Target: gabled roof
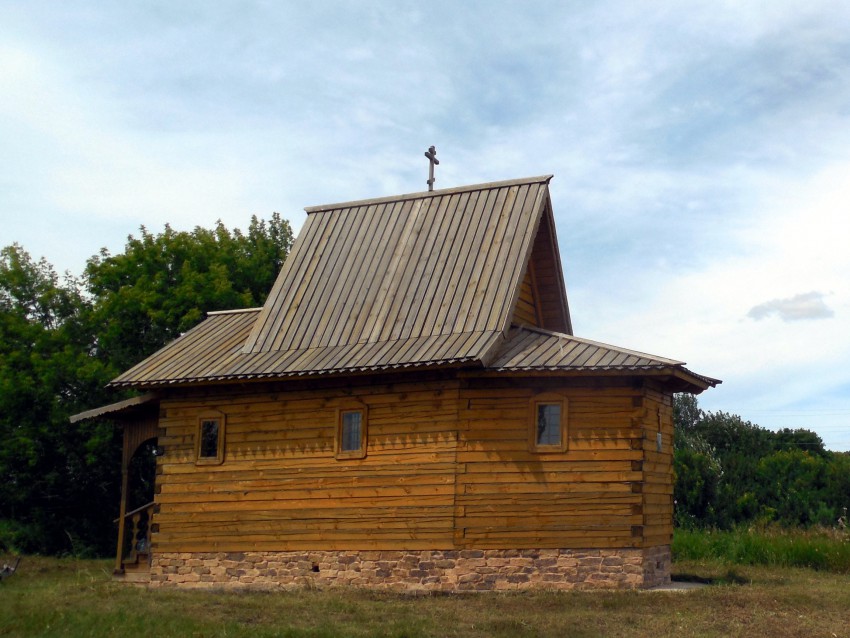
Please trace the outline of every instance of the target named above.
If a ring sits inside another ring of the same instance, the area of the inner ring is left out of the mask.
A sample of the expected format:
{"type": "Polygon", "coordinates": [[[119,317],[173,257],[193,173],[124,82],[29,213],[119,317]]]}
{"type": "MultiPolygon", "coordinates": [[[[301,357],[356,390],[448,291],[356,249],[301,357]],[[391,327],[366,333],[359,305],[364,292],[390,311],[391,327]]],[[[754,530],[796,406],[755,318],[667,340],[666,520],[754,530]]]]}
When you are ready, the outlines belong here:
{"type": "Polygon", "coordinates": [[[572,331],[547,186],[551,175],[310,208],[308,217],[262,309],[228,314],[211,313],[207,320],[113,381],[113,385],[146,385],[194,381],[276,377],[482,362],[511,324],[514,310],[534,262],[553,274],[539,296],[540,324],[566,332],[572,331]]]}
{"type": "MultiPolygon", "coordinates": [[[[502,332],[509,327],[511,313],[544,211],[551,210],[547,185],[552,176],[534,178],[306,209],[309,215],[246,343],[245,353],[300,350],[372,343],[401,342],[425,337],[502,332]]],[[[562,300],[560,330],[570,331],[565,293],[562,300]]]]}
{"type": "MultiPolygon", "coordinates": [[[[557,359],[552,348],[562,351],[565,337],[586,348],[590,342],[573,338],[548,187],[549,176],[524,179],[309,208],[307,218],[263,308],[211,313],[205,321],[111,382],[113,386],[153,387],[172,384],[279,378],[410,368],[460,366],[508,371],[545,368],[550,370],[597,369],[596,363],[609,361],[599,349],[594,356],[557,359]],[[513,324],[535,327],[537,331],[510,330],[513,324]]],[[[619,357],[611,370],[656,370],[683,365],[667,359],[619,357]]]]}

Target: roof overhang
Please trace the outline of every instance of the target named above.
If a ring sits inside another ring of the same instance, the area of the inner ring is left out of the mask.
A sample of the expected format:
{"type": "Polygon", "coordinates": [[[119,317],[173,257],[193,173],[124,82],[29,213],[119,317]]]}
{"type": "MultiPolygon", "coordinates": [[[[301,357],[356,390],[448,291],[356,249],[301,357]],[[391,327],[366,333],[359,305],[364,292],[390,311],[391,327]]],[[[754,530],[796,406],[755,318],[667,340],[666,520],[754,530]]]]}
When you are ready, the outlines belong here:
{"type": "Polygon", "coordinates": [[[394,374],[408,372],[430,372],[448,370],[469,370],[471,366],[478,370],[484,370],[480,360],[472,358],[445,361],[401,364],[287,373],[229,375],[174,379],[157,379],[141,382],[111,382],[110,386],[119,387],[149,389],[153,395],[155,389],[232,384],[245,384],[267,382],[306,381],[337,378],[360,377],[390,373],[394,374]]]}
{"type": "Polygon", "coordinates": [[[481,369],[477,370],[465,369],[459,373],[460,377],[493,378],[589,378],[610,377],[649,378],[654,379],[668,386],[675,392],[683,392],[698,394],[709,388],[719,385],[723,381],[696,374],[685,368],[666,367],[660,368],[649,367],[645,368],[604,368],[544,369],[538,368],[516,369],[481,369]]]}
{"type": "Polygon", "coordinates": [[[135,414],[149,407],[160,399],[156,393],[150,392],[149,393],[82,412],[69,417],[70,423],[75,423],[95,418],[106,416],[114,417],[119,416],[123,417],[135,414]]]}

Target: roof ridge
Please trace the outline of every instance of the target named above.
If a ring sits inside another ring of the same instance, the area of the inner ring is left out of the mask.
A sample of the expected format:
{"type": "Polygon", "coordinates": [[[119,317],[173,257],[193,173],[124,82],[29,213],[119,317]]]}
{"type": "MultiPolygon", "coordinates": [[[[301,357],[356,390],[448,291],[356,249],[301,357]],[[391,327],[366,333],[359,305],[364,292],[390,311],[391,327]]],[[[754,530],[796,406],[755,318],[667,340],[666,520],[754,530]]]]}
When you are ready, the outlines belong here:
{"type": "Polygon", "coordinates": [[[553,336],[561,338],[571,339],[585,344],[598,346],[617,351],[626,353],[675,365],[686,365],[686,362],[674,359],[663,357],[649,353],[626,348],[603,342],[558,332],[552,331],[537,327],[525,325],[519,326],[518,324],[517,329],[525,330],[549,336],[553,336]]]}
{"type": "Polygon", "coordinates": [[[434,197],[452,194],[507,187],[517,185],[539,183],[548,183],[553,178],[552,174],[539,176],[491,182],[430,191],[424,191],[412,193],[359,200],[323,205],[305,207],[304,209],[308,214],[381,203],[396,202],[434,197]]]}

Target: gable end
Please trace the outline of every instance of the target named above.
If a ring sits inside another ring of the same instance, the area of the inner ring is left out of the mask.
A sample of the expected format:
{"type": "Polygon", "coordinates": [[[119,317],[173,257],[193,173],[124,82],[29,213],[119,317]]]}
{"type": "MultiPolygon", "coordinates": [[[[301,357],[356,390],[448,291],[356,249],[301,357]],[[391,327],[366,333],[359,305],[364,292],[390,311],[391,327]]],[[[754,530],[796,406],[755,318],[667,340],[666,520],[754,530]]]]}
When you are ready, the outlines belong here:
{"type": "Polygon", "coordinates": [[[567,299],[550,198],[547,191],[544,204],[541,210],[530,253],[526,260],[524,272],[515,292],[511,321],[513,325],[526,325],[564,334],[573,334],[567,299]]]}

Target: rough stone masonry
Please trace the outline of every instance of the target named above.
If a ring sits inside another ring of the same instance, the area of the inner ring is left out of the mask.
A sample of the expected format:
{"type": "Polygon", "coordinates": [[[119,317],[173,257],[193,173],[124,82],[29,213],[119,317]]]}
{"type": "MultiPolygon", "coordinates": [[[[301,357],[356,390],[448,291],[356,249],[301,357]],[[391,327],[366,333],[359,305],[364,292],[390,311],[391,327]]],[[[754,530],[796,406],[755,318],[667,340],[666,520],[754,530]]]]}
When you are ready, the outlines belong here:
{"type": "Polygon", "coordinates": [[[646,588],[669,582],[671,555],[669,545],[645,549],[614,549],[580,550],[565,549],[513,550],[358,551],[201,553],[159,553],[152,557],[150,587],[243,588],[273,589],[277,588],[350,586],[401,591],[441,592],[500,591],[534,589],[623,589],[646,588]]]}

